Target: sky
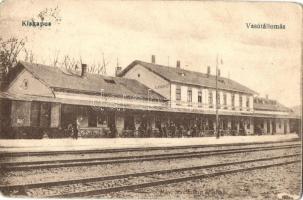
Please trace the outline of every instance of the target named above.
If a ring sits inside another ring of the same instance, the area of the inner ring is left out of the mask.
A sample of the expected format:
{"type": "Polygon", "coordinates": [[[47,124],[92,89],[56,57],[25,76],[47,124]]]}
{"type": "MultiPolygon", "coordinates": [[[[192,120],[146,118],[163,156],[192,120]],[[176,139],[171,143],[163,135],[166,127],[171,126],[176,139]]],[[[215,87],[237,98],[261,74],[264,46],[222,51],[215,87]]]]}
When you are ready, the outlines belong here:
{"type": "Polygon", "coordinates": [[[151,61],[151,55],[155,55],[157,64],[176,66],[176,60],[180,60],[182,68],[206,73],[208,65],[214,75],[217,55],[224,61],[220,65],[221,75],[232,79],[258,92],[261,97],[267,95],[285,105],[290,107],[301,104],[300,91],[301,60],[302,14],[301,8],[298,4],[281,2],[191,1],[86,1],[74,0],[56,1],[44,0],[40,1],[32,0],[17,1],[4,0],[0,5],[0,36],[6,38],[12,37],[27,38],[27,48],[33,51],[36,62],[48,64],[59,54],[59,59],[65,55],[78,58],[89,65],[103,60],[102,54],[108,63],[107,70],[107,75],[113,75],[118,60],[120,66],[124,68],[134,60],[151,61]],[[54,21],[50,27],[37,28],[22,26],[22,21],[34,19],[39,22],[38,13],[46,9],[53,9],[58,7],[57,16],[62,20],[58,23],[54,21]],[[278,30],[260,29],[248,29],[245,23],[255,23],[284,24],[287,28],[278,30]]]}

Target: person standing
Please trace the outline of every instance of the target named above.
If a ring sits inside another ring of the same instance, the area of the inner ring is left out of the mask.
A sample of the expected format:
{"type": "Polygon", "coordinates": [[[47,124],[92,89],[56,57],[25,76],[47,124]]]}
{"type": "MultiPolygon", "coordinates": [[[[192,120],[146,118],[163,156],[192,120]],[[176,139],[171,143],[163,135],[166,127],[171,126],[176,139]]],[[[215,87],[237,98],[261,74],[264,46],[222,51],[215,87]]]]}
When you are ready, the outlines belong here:
{"type": "Polygon", "coordinates": [[[76,121],[74,133],[74,139],[76,139],[77,141],[78,137],[78,133],[80,129],[80,123],[78,119],[76,121]]]}
{"type": "Polygon", "coordinates": [[[198,129],[198,128],[196,124],[197,123],[195,123],[192,129],[192,133],[191,137],[197,137],[198,129]]]}
{"type": "Polygon", "coordinates": [[[67,129],[68,135],[73,138],[74,138],[74,128],[72,123],[71,123],[69,124],[68,124],[67,129]]]}

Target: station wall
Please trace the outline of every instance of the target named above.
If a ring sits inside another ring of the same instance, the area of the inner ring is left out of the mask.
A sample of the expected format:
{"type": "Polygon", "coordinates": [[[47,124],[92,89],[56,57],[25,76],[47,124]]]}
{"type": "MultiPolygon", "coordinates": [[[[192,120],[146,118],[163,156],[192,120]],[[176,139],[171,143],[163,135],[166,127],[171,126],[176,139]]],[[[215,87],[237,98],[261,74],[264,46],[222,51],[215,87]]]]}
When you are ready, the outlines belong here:
{"type": "Polygon", "coordinates": [[[162,78],[149,70],[138,64],[136,65],[124,75],[125,78],[134,79],[157,92],[163,96],[168,99],[170,99],[170,82],[162,78]]]}
{"type": "Polygon", "coordinates": [[[17,94],[21,94],[32,95],[53,97],[52,90],[45,85],[39,80],[35,78],[32,74],[25,70],[24,70],[13,80],[15,81],[11,82],[7,91],[8,93],[17,94]]]}

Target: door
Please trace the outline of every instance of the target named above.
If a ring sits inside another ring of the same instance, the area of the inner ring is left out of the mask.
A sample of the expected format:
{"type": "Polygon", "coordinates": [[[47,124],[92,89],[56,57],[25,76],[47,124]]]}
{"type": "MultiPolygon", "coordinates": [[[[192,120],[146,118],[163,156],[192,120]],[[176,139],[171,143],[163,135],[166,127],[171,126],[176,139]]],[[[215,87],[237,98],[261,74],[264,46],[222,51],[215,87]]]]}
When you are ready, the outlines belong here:
{"type": "Polygon", "coordinates": [[[272,127],[273,131],[272,129],[272,134],[275,134],[276,132],[276,123],[274,119],[272,122],[272,127]]]}
{"type": "Polygon", "coordinates": [[[40,127],[46,128],[50,126],[50,103],[43,102],[42,104],[41,102],[40,118],[40,127]]]}
{"type": "Polygon", "coordinates": [[[40,102],[32,102],[31,107],[31,126],[34,127],[39,127],[40,125],[40,114],[41,106],[40,102]]]}
{"type": "Polygon", "coordinates": [[[284,121],[284,134],[288,133],[287,132],[287,121],[284,121]]]}
{"type": "Polygon", "coordinates": [[[77,112],[76,107],[71,105],[62,105],[61,113],[62,117],[62,126],[65,130],[67,128],[69,124],[74,124],[76,122],[77,112]]]}

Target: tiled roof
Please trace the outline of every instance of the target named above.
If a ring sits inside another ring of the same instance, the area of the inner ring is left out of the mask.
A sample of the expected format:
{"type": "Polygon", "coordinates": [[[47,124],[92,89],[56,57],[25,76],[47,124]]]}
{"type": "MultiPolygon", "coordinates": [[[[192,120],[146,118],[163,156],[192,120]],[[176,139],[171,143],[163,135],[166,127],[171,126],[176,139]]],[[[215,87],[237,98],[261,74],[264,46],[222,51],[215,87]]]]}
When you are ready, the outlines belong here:
{"type": "Polygon", "coordinates": [[[294,115],[299,116],[301,116],[302,109],[302,105],[297,105],[299,106],[295,106],[290,109],[293,111],[294,115]]]}
{"type": "MultiPolygon", "coordinates": [[[[216,76],[187,70],[181,68],[171,67],[150,63],[145,62],[137,60],[134,61],[118,75],[122,76],[133,67],[138,64],[139,64],[158,75],[171,82],[179,83],[212,88],[216,88],[216,76]]],[[[256,92],[241,84],[228,78],[220,77],[218,79],[218,88],[221,89],[238,92],[252,94],[256,94],[256,92]]]]}
{"type": "Polygon", "coordinates": [[[257,110],[277,111],[291,112],[291,109],[285,106],[274,100],[266,99],[267,98],[256,97],[254,101],[254,109],[257,110]]]}
{"type": "Polygon", "coordinates": [[[100,94],[102,88],[104,95],[115,96],[120,96],[125,95],[125,97],[150,99],[165,100],[165,98],[160,95],[152,90],[148,92],[148,88],[142,84],[135,80],[118,77],[114,77],[106,76],[95,74],[87,73],[85,77],[81,77],[79,73],[60,69],[60,68],[43,65],[24,62],[19,62],[16,68],[16,72],[18,67],[24,67],[38,79],[45,83],[48,86],[56,90],[63,90],[82,93],[87,93],[100,94]]]}

